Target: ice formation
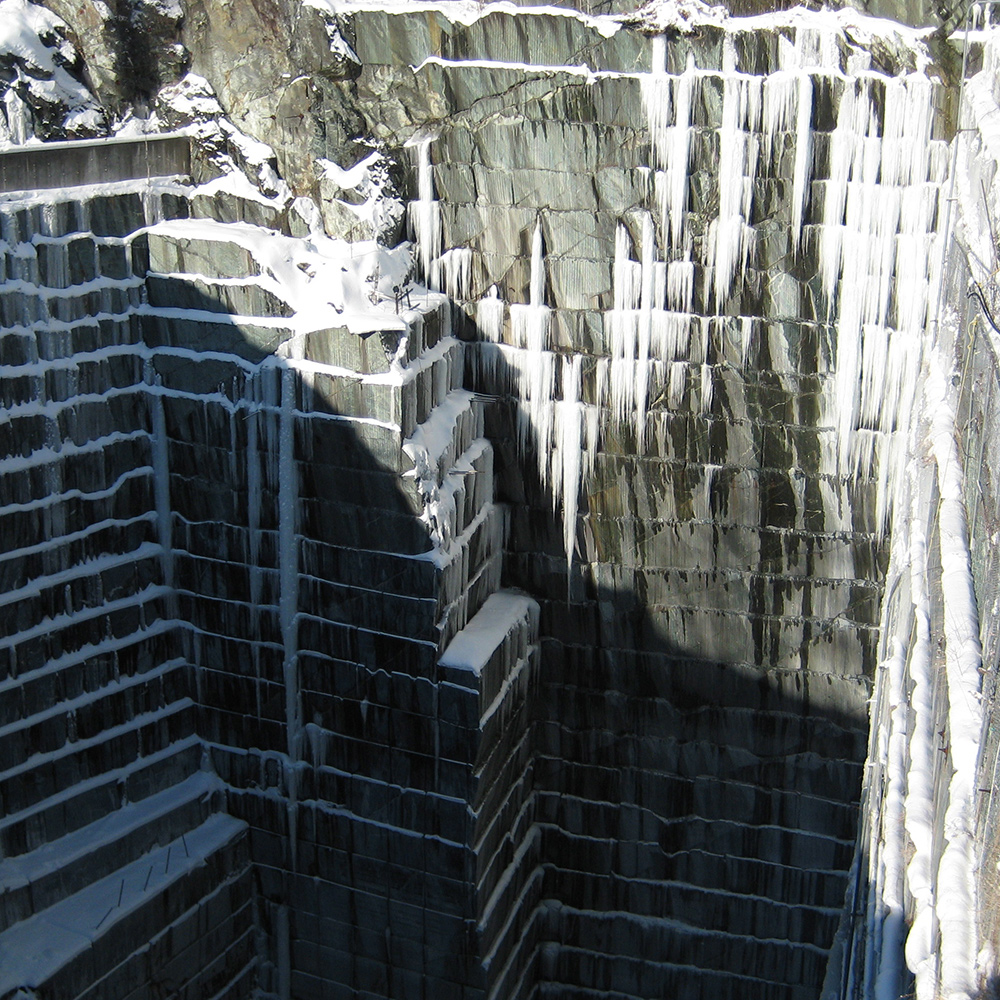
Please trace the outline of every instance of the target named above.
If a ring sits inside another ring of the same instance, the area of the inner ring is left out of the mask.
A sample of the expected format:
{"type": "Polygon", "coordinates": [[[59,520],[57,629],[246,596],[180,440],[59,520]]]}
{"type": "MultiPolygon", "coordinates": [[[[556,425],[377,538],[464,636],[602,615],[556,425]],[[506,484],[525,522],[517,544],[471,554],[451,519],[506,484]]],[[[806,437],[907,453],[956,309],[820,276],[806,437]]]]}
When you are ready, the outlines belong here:
{"type": "MultiPolygon", "coordinates": [[[[650,71],[636,74],[642,91],[650,142],[648,210],[618,227],[615,244],[613,306],[604,315],[607,354],[583,366],[579,384],[586,404],[577,404],[577,371],[559,368],[542,289],[544,214],[533,230],[528,302],[505,304],[493,288],[476,306],[487,366],[504,368],[520,409],[521,454],[535,453],[541,481],[566,519],[575,518],[602,419],[644,448],[652,402],[680,408],[685,390],[685,366],[693,367],[697,409],[704,415],[712,413],[716,359],[707,355],[708,336],[691,337],[705,314],[738,324],[744,365],[751,355],[755,326],[753,317],[740,314],[743,287],[753,281],[758,255],[754,200],[759,178],[775,175],[788,142],[794,149],[787,209],[793,256],[816,247],[823,279],[818,318],[836,326],[838,343],[831,417],[839,434],[839,457],[826,473],[876,478],[879,530],[886,528],[905,457],[905,436],[921,354],[921,334],[937,292],[939,201],[947,167],[947,143],[932,136],[934,83],[926,76],[918,38],[849,13],[765,15],[740,22],[719,20],[717,11],[696,5],[683,16],[724,25],[721,70],[699,69],[691,51],[681,73],[668,73],[665,35],[652,37],[650,71]],[[718,204],[697,252],[689,224],[693,116],[706,78],[722,85],[722,121],[718,133],[718,204]],[[779,69],[764,77],[739,67],[736,32],[757,22],[778,30],[779,69]],[[813,106],[815,86],[837,90],[837,123],[831,137],[828,178],[814,179],[813,106]],[[906,73],[895,78],[870,70],[870,55],[859,42],[876,32],[886,32],[906,73]],[[565,419],[579,405],[582,432],[565,419]]],[[[409,209],[419,260],[428,284],[460,299],[469,282],[469,256],[457,247],[442,252],[441,214],[433,188],[432,137],[415,140],[419,195],[409,209]]],[[[583,73],[589,82],[615,74],[561,66],[559,71],[583,73]]],[[[563,523],[567,558],[571,560],[575,527],[563,523]]],[[[659,16],[652,6],[643,16],[659,16]]]]}

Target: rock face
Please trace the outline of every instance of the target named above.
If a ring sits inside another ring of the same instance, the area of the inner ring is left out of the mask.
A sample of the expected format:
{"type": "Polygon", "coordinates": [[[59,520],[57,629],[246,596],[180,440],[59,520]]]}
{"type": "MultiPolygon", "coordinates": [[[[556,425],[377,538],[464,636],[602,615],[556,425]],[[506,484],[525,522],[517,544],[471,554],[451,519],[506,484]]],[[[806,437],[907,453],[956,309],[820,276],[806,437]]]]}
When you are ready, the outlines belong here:
{"type": "Polygon", "coordinates": [[[504,579],[540,597],[542,652],[534,737],[532,817],[540,834],[523,860],[516,921],[525,930],[503,967],[512,971],[500,989],[559,993],[603,986],[630,994],[815,996],[822,985],[851,858],[884,564],[882,466],[854,463],[860,441],[879,449],[899,410],[891,378],[854,399],[855,388],[886,373],[846,351],[864,323],[871,348],[881,341],[889,371],[904,363],[905,337],[919,337],[931,290],[927,270],[912,275],[876,250],[858,198],[866,183],[874,205],[927,196],[929,215],[898,222],[929,248],[945,144],[927,140],[935,89],[919,75],[891,82],[907,52],[855,76],[851,45],[818,24],[751,32],[708,26],[695,37],[648,38],[626,30],[603,36],[583,19],[543,13],[488,14],[471,25],[374,12],[354,15],[354,45],[364,66],[355,86],[371,130],[414,140],[415,187],[410,213],[425,274],[465,306],[470,372],[477,390],[505,401],[490,409],[490,436],[506,444],[499,488],[512,509],[504,579]],[[863,175],[851,109],[870,108],[876,90],[891,105],[914,109],[906,125],[880,120],[884,151],[921,148],[914,172],[863,175]],[[866,284],[896,278],[911,283],[913,314],[878,293],[860,307],[866,284]]]}
{"type": "MultiPolygon", "coordinates": [[[[166,93],[175,109],[209,102],[214,158],[242,156],[272,179],[272,164],[220,112],[269,140],[292,191],[317,194],[316,212],[226,181],[199,188],[158,180],[1,200],[0,348],[6,415],[0,426],[0,515],[14,544],[0,560],[5,605],[0,730],[0,998],[26,987],[52,996],[324,996],[514,998],[612,993],[627,996],[818,998],[855,959],[828,961],[849,889],[865,881],[853,863],[868,737],[867,706],[879,659],[879,612],[924,328],[933,314],[947,150],[935,113],[944,97],[914,36],[847,14],[734,21],[700,10],[700,27],[545,10],[356,9],[348,15],[301,5],[192,5],[170,23],[221,101],[193,75],[166,93]],[[389,243],[402,221],[391,195],[404,187],[417,284],[396,252],[372,243],[334,251],[316,229],[296,240],[310,218],[389,243]],[[314,159],[343,158],[362,134],[382,147],[354,173],[314,159]],[[67,928],[50,954],[26,961],[27,944],[54,925],[67,928]],[[385,194],[378,217],[358,204],[374,190],[385,194]]],[[[977,427],[989,419],[975,392],[965,404],[977,427]]]]}
{"type": "MultiPolygon", "coordinates": [[[[218,210],[218,196],[181,198],[143,180],[115,195],[53,193],[3,201],[3,344],[8,412],[2,458],[5,536],[15,540],[4,562],[5,603],[14,609],[3,638],[6,708],[0,735],[4,795],[0,996],[25,987],[60,996],[126,996],[132,988],[243,996],[256,984],[282,995],[311,996],[355,975],[386,994],[432,981],[442,990],[483,987],[479,900],[501,888],[526,765],[527,694],[536,674],[537,605],[530,597],[499,592],[504,513],[493,501],[492,448],[483,436],[483,405],[462,387],[464,345],[450,336],[450,305],[438,293],[399,316],[388,304],[360,333],[303,321],[275,274],[284,268],[301,282],[322,259],[285,260],[296,240],[242,224],[228,226],[187,216],[218,210]],[[30,944],[54,925],[65,929],[52,949],[30,959],[30,944]],[[258,957],[253,948],[253,913],[270,944],[258,957]]],[[[245,217],[261,209],[231,196],[226,207],[245,217]]],[[[358,307],[348,294],[338,310],[356,325],[358,307]]],[[[506,934],[500,906],[485,939],[506,934]]]]}

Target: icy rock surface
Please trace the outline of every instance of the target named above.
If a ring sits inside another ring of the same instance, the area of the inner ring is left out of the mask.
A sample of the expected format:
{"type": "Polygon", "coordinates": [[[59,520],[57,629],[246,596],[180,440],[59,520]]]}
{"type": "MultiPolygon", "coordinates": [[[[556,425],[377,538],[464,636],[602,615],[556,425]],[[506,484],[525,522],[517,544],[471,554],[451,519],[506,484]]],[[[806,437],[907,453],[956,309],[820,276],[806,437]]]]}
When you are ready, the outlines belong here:
{"type": "MultiPolygon", "coordinates": [[[[183,29],[194,71],[163,91],[157,115],[193,125],[224,166],[248,170],[263,193],[232,173],[194,191],[89,209],[21,207],[5,215],[3,313],[10,481],[26,494],[2,512],[29,533],[4,662],[10,690],[36,692],[0,730],[8,784],[50,762],[29,752],[38,738],[71,761],[79,743],[110,748],[87,779],[113,787],[145,766],[116,758],[119,736],[151,725],[151,757],[184,749],[159,790],[189,781],[199,745],[227,788],[228,808],[252,827],[261,947],[258,986],[281,997],[338,988],[387,996],[409,989],[500,996],[608,988],[619,994],[797,998],[820,993],[850,876],[887,539],[913,412],[919,342],[937,293],[936,244],[947,158],[933,115],[941,96],[917,34],[848,12],[727,19],[700,4],[650,7],[636,20],[480,3],[318,3],[234,7],[192,2],[183,29]],[[328,241],[321,224],[386,241],[403,219],[372,141],[408,165],[410,249],[328,241]],[[98,689],[42,707],[50,678],[93,663],[98,689]],[[75,456],[121,447],[134,466],[79,485],[75,456]],[[286,225],[301,237],[184,217],[222,209],[286,225]],[[79,503],[96,510],[81,539],[74,518],[79,503]],[[84,645],[64,652],[90,619],[84,645]]],[[[234,909],[250,920],[245,858],[234,856],[188,884],[194,899],[232,888],[234,909]]],[[[44,811],[53,837],[66,835],[43,798],[11,816],[4,848],[47,860],[27,810],[44,811]]],[[[955,784],[949,871],[965,872],[971,785],[955,784]]],[[[948,984],[958,990],[970,938],[951,905],[948,984]]],[[[904,897],[898,843],[883,908],[889,940],[904,897]]],[[[932,837],[913,815],[912,897],[932,837]]],[[[232,974],[247,991],[249,929],[240,924],[232,974]]],[[[909,791],[913,813],[926,803],[932,767],[916,768],[909,791]]],[[[912,965],[928,962],[923,920],[913,931],[912,965]]],[[[176,802],[176,829],[194,830],[196,807],[176,802]]],[[[909,745],[911,757],[943,756],[925,739],[909,745]]],[[[896,730],[885,749],[896,763],[907,753],[896,730]]],[[[902,717],[899,665],[888,705],[902,717]]],[[[908,808],[895,770],[890,806],[908,808]]],[[[968,645],[966,613],[951,645],[968,645]]]]}

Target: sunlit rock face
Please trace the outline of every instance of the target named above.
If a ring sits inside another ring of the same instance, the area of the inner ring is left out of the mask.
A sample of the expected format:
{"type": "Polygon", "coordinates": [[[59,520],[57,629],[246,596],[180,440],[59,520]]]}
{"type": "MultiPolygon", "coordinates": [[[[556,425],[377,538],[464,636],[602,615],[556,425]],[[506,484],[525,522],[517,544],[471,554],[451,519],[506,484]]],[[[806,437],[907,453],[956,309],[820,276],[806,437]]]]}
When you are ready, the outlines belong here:
{"type": "Polygon", "coordinates": [[[937,114],[944,97],[917,35],[849,12],[732,18],[694,3],[616,19],[571,11],[469,6],[345,9],[294,4],[163,7],[163,44],[186,46],[149,68],[160,123],[195,125],[201,166],[246,172],[199,189],[156,182],[154,191],[28,199],[3,210],[3,359],[17,421],[0,458],[28,558],[9,573],[6,691],[35,691],[0,728],[11,797],[29,775],[36,792],[0,825],[6,868],[20,880],[5,909],[0,955],[15,955],[53,905],[81,914],[75,881],[53,877],[45,907],[31,901],[32,872],[97,854],[91,904],[109,915],[71,928],[101,941],[101,960],[58,951],[61,967],[0,983],[112,997],[165,981],[199,995],[511,997],[584,995],[809,998],[837,988],[844,958],[829,959],[852,875],[884,577],[925,328],[934,308],[947,150],[937,114]],[[81,486],[73,460],[81,448],[104,464],[81,486]],[[102,791],[91,813],[72,790],[80,777],[102,791]],[[129,832],[115,855],[91,821],[129,832]],[[126,916],[135,929],[135,953],[114,951],[126,916]],[[319,227],[369,243],[332,247],[319,227]],[[71,687],[77,665],[90,671],[86,692],[71,687]],[[405,227],[414,245],[391,250],[405,227]]]}
{"type": "Polygon", "coordinates": [[[929,270],[947,149],[931,124],[938,93],[905,45],[882,46],[883,65],[827,20],[777,19],[651,38],[556,14],[489,14],[469,26],[376,12],[354,16],[359,101],[374,129],[387,127],[367,89],[389,76],[390,119],[405,122],[416,174],[409,211],[423,273],[464,307],[470,375],[477,390],[502,400],[491,409],[490,433],[502,446],[501,496],[512,505],[504,579],[540,597],[543,644],[534,730],[533,815],[537,831],[516,905],[523,933],[506,964],[545,993],[594,988],[788,996],[820,991],[850,863],[872,675],[896,421],[905,422],[932,285],[929,270]]]}

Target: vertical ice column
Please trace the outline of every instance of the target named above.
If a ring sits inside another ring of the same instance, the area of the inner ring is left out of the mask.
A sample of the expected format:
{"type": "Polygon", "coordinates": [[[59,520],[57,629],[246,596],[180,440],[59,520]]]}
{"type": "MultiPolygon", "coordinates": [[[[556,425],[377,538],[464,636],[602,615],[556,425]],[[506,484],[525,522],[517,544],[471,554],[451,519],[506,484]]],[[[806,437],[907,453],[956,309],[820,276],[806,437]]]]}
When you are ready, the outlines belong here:
{"type": "Polygon", "coordinates": [[[642,93],[650,135],[654,190],[664,242],[674,254],[686,250],[686,212],[692,105],[697,95],[698,78],[693,51],[689,52],[685,71],[677,77],[668,75],[665,68],[666,52],[665,38],[661,35],[653,38],[651,44],[651,73],[641,78],[642,93]]]}
{"type": "MultiPolygon", "coordinates": [[[[30,110],[17,92],[16,86],[10,86],[4,98],[6,113],[7,125],[6,130],[10,140],[15,145],[24,145],[33,134],[30,110]]],[[[18,79],[20,79],[20,70],[15,70],[18,79]]]]}
{"type": "MultiPolygon", "coordinates": [[[[528,303],[510,305],[511,332],[516,350],[503,353],[515,383],[518,402],[518,427],[520,452],[526,455],[530,441],[534,442],[541,485],[550,490],[553,511],[562,510],[563,539],[568,567],[572,564],[580,489],[592,467],[597,438],[598,408],[582,402],[583,356],[577,355],[564,356],[559,373],[560,400],[556,398],[557,356],[550,350],[549,337],[551,310],[545,304],[545,280],[544,247],[541,225],[537,222],[532,233],[528,303]]],[[[479,302],[477,317],[486,338],[498,343],[502,335],[504,307],[495,292],[479,302]]]]}
{"type": "Polygon", "coordinates": [[[811,74],[803,64],[800,48],[787,45],[780,47],[782,68],[766,77],[763,84],[763,137],[765,158],[771,159],[780,154],[782,135],[793,131],[795,136],[795,151],[791,205],[791,222],[793,246],[796,251],[799,244],[811,174],[812,146],[812,110],[813,90],[811,74]]]}
{"type": "Polygon", "coordinates": [[[761,77],[738,73],[735,46],[731,35],[724,38],[723,57],[724,90],[718,177],[719,203],[718,217],[710,223],[705,265],[712,268],[712,290],[715,309],[721,310],[732,287],[734,277],[746,269],[754,243],[754,231],[749,224],[753,198],[753,185],[759,154],[758,134],[761,126],[762,108],[761,77]]]}
{"type": "MultiPolygon", "coordinates": [[[[636,438],[638,448],[642,450],[645,434],[648,401],[651,347],[653,340],[653,301],[663,302],[668,269],[656,261],[655,235],[652,215],[644,213],[642,221],[642,245],[638,264],[630,258],[628,233],[621,224],[617,229],[614,274],[614,307],[609,317],[611,340],[610,382],[611,405],[616,421],[622,426],[631,426],[636,438]]],[[[663,339],[662,324],[657,323],[658,342],[663,339]]]]}
{"type": "Polygon", "coordinates": [[[153,473],[153,486],[158,542],[161,550],[160,559],[164,585],[172,588],[174,584],[172,527],[173,521],[171,500],[168,443],[163,397],[159,377],[156,373],[151,358],[144,361],[144,382],[150,389],[150,405],[152,428],[151,444],[153,473]]]}
{"type": "Polygon", "coordinates": [[[533,435],[537,443],[539,472],[543,485],[548,485],[550,469],[553,409],[553,356],[549,349],[549,333],[550,311],[544,303],[545,274],[542,232],[540,222],[536,222],[532,239],[529,286],[529,304],[511,305],[510,310],[512,332],[516,346],[524,351],[518,356],[519,372],[519,437],[522,453],[526,453],[529,438],[533,435]]]}
{"type": "MultiPolygon", "coordinates": [[[[468,297],[471,281],[472,250],[468,248],[451,248],[431,263],[431,284],[435,289],[443,291],[449,299],[461,301],[468,297]]],[[[439,211],[439,203],[433,202],[439,211]]]]}
{"type": "Polygon", "coordinates": [[[505,308],[503,300],[499,296],[497,287],[494,283],[490,288],[489,293],[477,303],[477,314],[476,321],[479,332],[484,340],[491,343],[500,343],[502,338],[505,314],[505,308]]]}
{"type": "Polygon", "coordinates": [[[425,281],[433,285],[435,276],[435,265],[441,255],[441,227],[440,204],[435,200],[434,192],[433,168],[430,156],[430,147],[434,137],[425,137],[416,142],[417,160],[418,199],[410,204],[410,218],[416,244],[418,258],[425,281]]]}
{"type": "Polygon", "coordinates": [[[598,408],[588,406],[581,400],[583,355],[575,354],[563,357],[561,377],[562,399],[556,405],[553,465],[552,472],[553,509],[557,509],[561,497],[564,550],[566,555],[567,571],[571,568],[575,545],[576,525],[581,485],[592,471],[597,439],[598,408]]]}
{"type": "Polygon", "coordinates": [[[830,178],[826,186],[820,255],[824,290],[829,304],[836,303],[837,347],[836,398],[839,463],[842,472],[874,473],[878,482],[877,515],[880,526],[886,525],[893,491],[901,484],[905,442],[897,428],[908,426],[921,355],[923,331],[938,279],[935,230],[941,177],[937,176],[931,129],[934,114],[932,82],[920,74],[885,80],[884,114],[880,123],[868,80],[847,78],[830,151],[830,178]],[[869,456],[874,458],[875,468],[868,470],[869,456]]]}

